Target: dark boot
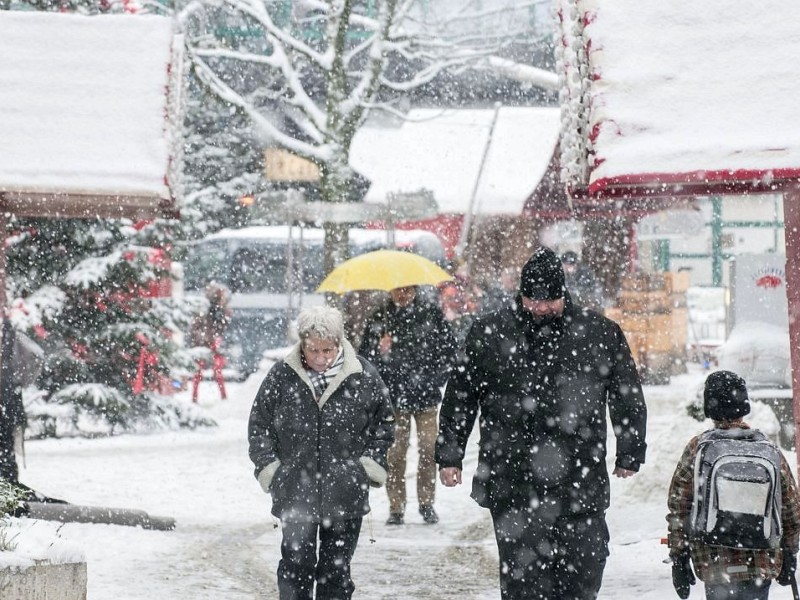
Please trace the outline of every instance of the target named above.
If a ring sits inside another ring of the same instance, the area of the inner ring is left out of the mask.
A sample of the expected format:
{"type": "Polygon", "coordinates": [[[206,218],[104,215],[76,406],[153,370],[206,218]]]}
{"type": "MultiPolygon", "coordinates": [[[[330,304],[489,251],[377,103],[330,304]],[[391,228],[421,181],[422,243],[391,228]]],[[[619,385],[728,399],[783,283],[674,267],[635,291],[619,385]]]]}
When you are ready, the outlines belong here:
{"type": "Polygon", "coordinates": [[[435,524],[439,522],[439,518],[436,512],[432,506],[420,506],[419,511],[422,516],[425,523],[430,524],[435,524]]]}
{"type": "Polygon", "coordinates": [[[404,525],[404,515],[401,513],[390,513],[390,515],[386,522],[387,525],[404,525]]]}

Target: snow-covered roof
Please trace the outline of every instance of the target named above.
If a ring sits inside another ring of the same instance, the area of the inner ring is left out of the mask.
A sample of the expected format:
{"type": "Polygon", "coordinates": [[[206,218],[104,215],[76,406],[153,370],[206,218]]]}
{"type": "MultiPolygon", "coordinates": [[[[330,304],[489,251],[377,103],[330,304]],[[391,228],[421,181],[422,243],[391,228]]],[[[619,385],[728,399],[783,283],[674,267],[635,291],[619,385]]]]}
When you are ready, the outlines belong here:
{"type": "Polygon", "coordinates": [[[34,204],[46,212],[48,203],[78,197],[91,213],[91,198],[113,198],[117,204],[132,204],[142,211],[176,197],[180,158],[181,39],[174,35],[169,17],[128,15],[86,16],[54,13],[0,11],[0,193],[6,201],[34,204]]]}
{"type": "Polygon", "coordinates": [[[647,0],[558,0],[562,44],[558,51],[559,69],[563,75],[562,94],[564,125],[562,163],[567,181],[572,188],[588,188],[589,193],[612,195],[623,188],[674,192],[693,187],[744,189],[769,189],[800,177],[800,127],[797,120],[797,101],[800,96],[800,79],[798,75],[800,3],[784,0],[765,6],[746,0],[711,0],[706,2],[647,0]]]}
{"type": "Polygon", "coordinates": [[[495,111],[491,109],[413,109],[399,128],[365,126],[356,134],[351,151],[351,165],[372,182],[365,198],[366,202],[386,202],[388,194],[414,192],[424,188],[432,192],[441,214],[466,214],[477,182],[474,213],[487,215],[520,214],[525,203],[544,175],[557,144],[559,132],[559,109],[544,107],[501,107],[499,111],[482,174],[481,163],[488,142],[495,111]]]}

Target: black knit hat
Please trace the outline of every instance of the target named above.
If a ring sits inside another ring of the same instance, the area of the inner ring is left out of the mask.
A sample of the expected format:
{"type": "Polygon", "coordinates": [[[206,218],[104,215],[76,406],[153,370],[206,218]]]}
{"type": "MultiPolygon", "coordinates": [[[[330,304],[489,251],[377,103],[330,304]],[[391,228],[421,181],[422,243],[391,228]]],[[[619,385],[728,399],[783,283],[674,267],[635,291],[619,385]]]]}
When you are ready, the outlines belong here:
{"type": "Polygon", "coordinates": [[[705,416],[716,421],[731,421],[749,414],[750,406],[746,383],[741,377],[731,371],[716,371],[707,377],[704,390],[704,410],[705,416]]]}
{"type": "Polygon", "coordinates": [[[559,258],[551,249],[544,247],[539,247],[524,266],[521,272],[520,287],[520,295],[533,300],[555,300],[565,297],[565,278],[563,268],[559,258]]]}

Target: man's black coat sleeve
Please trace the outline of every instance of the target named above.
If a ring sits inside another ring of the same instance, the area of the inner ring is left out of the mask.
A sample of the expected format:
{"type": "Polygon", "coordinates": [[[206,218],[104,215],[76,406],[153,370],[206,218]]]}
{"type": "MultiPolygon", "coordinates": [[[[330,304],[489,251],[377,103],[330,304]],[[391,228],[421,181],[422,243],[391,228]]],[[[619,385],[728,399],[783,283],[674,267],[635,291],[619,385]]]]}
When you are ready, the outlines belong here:
{"type": "Polygon", "coordinates": [[[467,442],[475,422],[479,410],[480,394],[483,384],[483,379],[480,374],[480,342],[473,326],[467,336],[464,355],[456,362],[446,386],[443,403],[440,412],[440,425],[436,448],[436,461],[441,468],[450,467],[461,468],[467,442]]]}
{"type": "Polygon", "coordinates": [[[636,472],[645,461],[646,445],[646,429],[647,411],[641,381],[629,347],[621,329],[615,323],[614,330],[618,349],[617,353],[618,359],[613,369],[608,399],[609,414],[617,441],[617,456],[615,466],[636,472]]]}

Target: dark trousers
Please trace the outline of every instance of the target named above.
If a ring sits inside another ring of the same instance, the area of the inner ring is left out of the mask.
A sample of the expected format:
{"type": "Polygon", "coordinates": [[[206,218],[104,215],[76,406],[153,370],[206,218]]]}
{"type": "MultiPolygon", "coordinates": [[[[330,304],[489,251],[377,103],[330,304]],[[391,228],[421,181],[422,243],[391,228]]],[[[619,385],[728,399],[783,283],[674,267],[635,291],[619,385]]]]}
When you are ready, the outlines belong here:
{"type": "MultiPolygon", "coordinates": [[[[19,474],[14,445],[13,427],[0,423],[0,478],[11,483],[18,483],[18,476],[19,474]]],[[[5,417],[0,412],[0,419],[5,417]]]]}
{"type": "Polygon", "coordinates": [[[705,584],[706,600],[767,600],[769,595],[769,591],[771,580],[759,580],[740,581],[718,584],[705,584]]]}
{"type": "Polygon", "coordinates": [[[357,545],[362,522],[361,518],[349,520],[328,522],[324,524],[287,522],[283,522],[283,536],[281,548],[282,559],[279,563],[277,574],[280,600],[349,600],[355,588],[350,576],[350,564],[357,545]],[[316,596],[314,596],[314,586],[316,582],[316,596]]]}
{"type": "Polygon", "coordinates": [[[501,596],[502,600],[594,600],[598,594],[607,557],[609,536],[604,514],[569,516],[546,516],[542,510],[515,507],[492,507],[491,512],[499,552],[501,596]]]}

